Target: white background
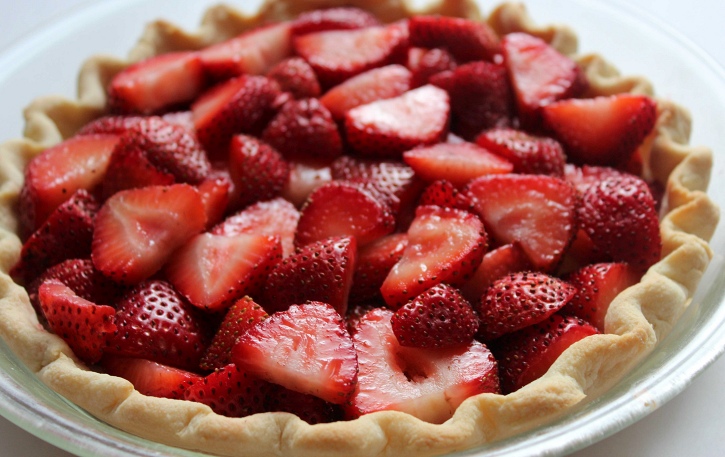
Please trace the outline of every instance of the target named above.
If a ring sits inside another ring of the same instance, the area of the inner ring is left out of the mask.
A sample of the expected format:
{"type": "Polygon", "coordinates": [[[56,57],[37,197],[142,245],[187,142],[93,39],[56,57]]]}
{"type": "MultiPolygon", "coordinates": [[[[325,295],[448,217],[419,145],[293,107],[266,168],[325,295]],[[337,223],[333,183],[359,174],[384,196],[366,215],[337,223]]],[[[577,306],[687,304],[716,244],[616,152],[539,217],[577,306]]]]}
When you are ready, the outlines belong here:
{"type": "MultiPolygon", "coordinates": [[[[725,358],[720,358],[681,394],[633,426],[573,455],[577,457],[620,456],[696,457],[725,455],[725,358]]],[[[722,22],[725,15],[725,2],[721,0],[629,0],[630,4],[637,6],[679,31],[725,66],[725,41],[722,22]]],[[[0,53],[31,35],[44,24],[59,20],[65,15],[92,2],[88,0],[0,0],[0,53]]],[[[42,441],[0,417],[0,456],[66,457],[71,455],[42,441]]],[[[236,0],[243,5],[246,0],[236,0]]]]}

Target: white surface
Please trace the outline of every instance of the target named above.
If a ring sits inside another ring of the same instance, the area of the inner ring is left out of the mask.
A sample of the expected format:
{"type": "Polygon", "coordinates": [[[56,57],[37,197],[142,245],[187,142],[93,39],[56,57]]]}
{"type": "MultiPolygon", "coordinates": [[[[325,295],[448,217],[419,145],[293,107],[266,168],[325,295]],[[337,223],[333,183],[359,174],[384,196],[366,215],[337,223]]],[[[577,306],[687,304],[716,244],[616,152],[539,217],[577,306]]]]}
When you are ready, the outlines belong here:
{"type": "MultiPolygon", "coordinates": [[[[573,455],[577,457],[618,456],[698,457],[725,455],[725,390],[722,386],[725,375],[725,358],[721,358],[700,376],[683,393],[636,424],[604,440],[573,455]]],[[[678,0],[629,0],[630,4],[637,6],[679,31],[725,66],[725,47],[722,40],[722,19],[725,15],[725,3],[720,0],[696,0],[685,2],[678,0]]],[[[29,37],[44,24],[51,23],[71,11],[98,0],[0,0],[0,53],[18,41],[29,37]]],[[[66,457],[71,455],[48,444],[0,417],[0,456],[66,457]]],[[[237,0],[237,4],[244,4],[246,0],[237,0]]]]}

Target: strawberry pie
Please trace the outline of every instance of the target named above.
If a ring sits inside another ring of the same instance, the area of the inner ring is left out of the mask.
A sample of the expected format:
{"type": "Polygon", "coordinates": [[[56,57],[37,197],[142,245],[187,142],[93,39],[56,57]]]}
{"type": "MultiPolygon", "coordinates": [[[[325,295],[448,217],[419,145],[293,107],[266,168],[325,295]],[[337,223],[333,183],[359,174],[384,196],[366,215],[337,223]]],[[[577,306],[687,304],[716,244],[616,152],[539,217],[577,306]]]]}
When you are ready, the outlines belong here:
{"type": "Polygon", "coordinates": [[[201,29],[191,34],[161,20],[149,25],[127,61],[94,56],[81,69],[78,101],[43,97],[28,108],[25,139],[3,144],[3,268],[0,335],[45,384],[104,422],[154,442],[221,455],[436,455],[475,447],[543,425],[608,389],[646,356],[685,310],[712,255],[708,242],[719,219],[718,209],[705,193],[713,160],[710,150],[688,146],[690,119],[684,108],[656,97],[646,79],[621,76],[602,56],[577,54],[576,38],[567,27],[537,26],[520,4],[500,4],[485,19],[471,1],[445,0],[423,11],[411,11],[398,2],[312,2],[270,0],[252,17],[222,5],[208,10],[201,29]]]}

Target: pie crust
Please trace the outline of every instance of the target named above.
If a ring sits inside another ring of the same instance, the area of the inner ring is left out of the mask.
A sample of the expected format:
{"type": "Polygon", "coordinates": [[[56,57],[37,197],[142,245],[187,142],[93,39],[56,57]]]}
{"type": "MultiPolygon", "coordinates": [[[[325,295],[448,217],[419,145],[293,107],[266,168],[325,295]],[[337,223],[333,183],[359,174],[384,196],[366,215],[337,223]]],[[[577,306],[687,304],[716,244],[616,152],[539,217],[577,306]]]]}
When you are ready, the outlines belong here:
{"type": "MultiPolygon", "coordinates": [[[[169,51],[201,48],[266,22],[291,18],[304,10],[343,5],[361,6],[388,22],[422,12],[482,19],[474,0],[444,0],[424,11],[414,11],[402,0],[268,0],[255,16],[246,16],[230,7],[218,6],[207,10],[199,29],[192,34],[162,20],[149,24],[126,61],[108,57],[93,57],[83,64],[79,77],[77,101],[48,96],[35,101],[26,109],[24,138],[0,145],[0,261],[0,334],[15,353],[48,386],[99,419],[138,436],[169,445],[228,456],[427,456],[468,449],[529,430],[564,414],[573,407],[604,392],[645,357],[668,332],[687,307],[713,254],[708,244],[719,219],[719,209],[705,194],[712,166],[712,153],[708,148],[688,146],[691,120],[686,109],[659,98],[657,128],[644,155],[646,176],[667,186],[661,221],[663,245],[662,260],[652,267],[638,284],[622,292],[612,304],[606,318],[606,334],[591,336],[569,348],[542,378],[509,395],[482,394],[465,400],[449,421],[439,425],[424,422],[404,413],[388,411],[366,415],[353,421],[311,425],[288,413],[268,413],[235,419],[219,416],[203,404],[142,396],[126,380],[90,370],[80,362],[60,338],[45,331],[38,322],[25,290],[10,279],[8,272],[18,258],[21,247],[14,210],[27,162],[40,151],[70,136],[87,122],[105,113],[105,88],[112,76],[133,61],[169,51]]],[[[543,39],[581,64],[590,82],[589,96],[630,92],[654,95],[649,81],[639,77],[625,77],[598,55],[577,55],[577,37],[565,26],[536,26],[521,4],[502,4],[484,19],[500,34],[523,30],[543,39]]]]}

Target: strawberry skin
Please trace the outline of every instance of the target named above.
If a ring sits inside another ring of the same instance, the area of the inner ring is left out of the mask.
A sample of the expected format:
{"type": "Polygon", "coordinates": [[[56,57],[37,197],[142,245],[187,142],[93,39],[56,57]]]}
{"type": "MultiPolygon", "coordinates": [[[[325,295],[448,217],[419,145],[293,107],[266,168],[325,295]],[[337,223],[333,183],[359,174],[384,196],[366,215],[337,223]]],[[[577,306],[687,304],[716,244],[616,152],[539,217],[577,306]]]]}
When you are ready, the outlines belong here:
{"type": "Polygon", "coordinates": [[[163,398],[180,399],[184,398],[184,392],[196,382],[202,379],[198,374],[161,364],[150,360],[139,358],[107,355],[102,359],[101,364],[105,372],[110,375],[124,378],[133,384],[135,390],[144,395],[163,398]]]}
{"type": "Polygon", "coordinates": [[[342,420],[342,415],[341,408],[337,405],[325,401],[316,396],[300,393],[271,383],[265,403],[265,409],[269,412],[286,412],[294,414],[301,419],[309,424],[327,423],[342,420]]]}
{"type": "Polygon", "coordinates": [[[235,204],[241,207],[245,207],[254,203],[271,199],[278,196],[289,180],[290,168],[279,152],[269,145],[253,137],[242,134],[233,136],[229,150],[229,172],[234,184],[235,194],[235,204]]]}
{"type": "Polygon", "coordinates": [[[265,398],[270,388],[270,384],[251,375],[233,364],[229,364],[206,376],[198,379],[184,391],[183,399],[206,404],[216,413],[228,417],[243,417],[265,411],[265,398]]]}
{"type": "Polygon", "coordinates": [[[313,69],[307,62],[302,59],[294,56],[279,63],[269,70],[266,76],[278,83],[282,91],[288,92],[296,99],[319,97],[321,93],[321,89],[318,81],[313,69]]]}
{"type": "Polygon", "coordinates": [[[421,194],[418,203],[420,206],[431,205],[462,209],[467,209],[471,206],[466,194],[462,192],[450,182],[446,180],[436,180],[428,185],[421,194]]]}
{"type": "Polygon", "coordinates": [[[381,286],[391,268],[400,260],[407,245],[407,233],[394,233],[359,248],[352,286],[350,292],[350,300],[355,303],[359,303],[382,298],[380,291],[381,286]]]}
{"type": "Polygon", "coordinates": [[[532,135],[520,130],[509,128],[496,128],[484,132],[476,138],[476,144],[506,159],[512,163],[514,172],[524,174],[541,174],[560,177],[564,177],[564,170],[567,157],[561,144],[552,138],[532,135]]]}
{"type": "Polygon", "coordinates": [[[492,29],[484,22],[444,16],[416,16],[409,19],[410,41],[411,46],[427,48],[446,48],[459,62],[466,62],[476,60],[493,60],[494,56],[500,53],[500,45],[498,37],[492,29]]]}
{"type": "Polygon", "coordinates": [[[514,242],[510,244],[506,244],[491,250],[485,254],[481,263],[471,277],[461,288],[461,292],[466,299],[473,303],[478,303],[490,285],[492,285],[496,280],[512,273],[531,270],[532,268],[527,256],[521,248],[519,244],[514,242]]]}
{"type": "Polygon", "coordinates": [[[106,134],[121,135],[131,128],[134,127],[146,119],[146,117],[141,115],[106,115],[92,121],[82,127],[76,134],[76,136],[99,134],[106,134]]]}
{"type": "Polygon", "coordinates": [[[361,9],[352,7],[333,7],[331,8],[321,9],[302,13],[292,22],[292,35],[299,35],[330,30],[350,30],[381,25],[379,21],[373,14],[361,9]]]}
{"type": "Polygon", "coordinates": [[[408,57],[406,65],[411,70],[411,85],[413,88],[420,87],[429,83],[432,76],[445,71],[453,70],[457,67],[457,63],[454,57],[446,50],[441,48],[427,49],[423,48],[411,47],[408,51],[408,57]]]}
{"type": "Polygon", "coordinates": [[[232,351],[232,359],[237,366],[255,376],[301,393],[313,395],[334,404],[344,404],[353,393],[357,380],[358,367],[356,351],[351,338],[339,313],[327,303],[309,302],[302,305],[293,305],[287,310],[276,313],[250,329],[239,338],[232,351]]]}

